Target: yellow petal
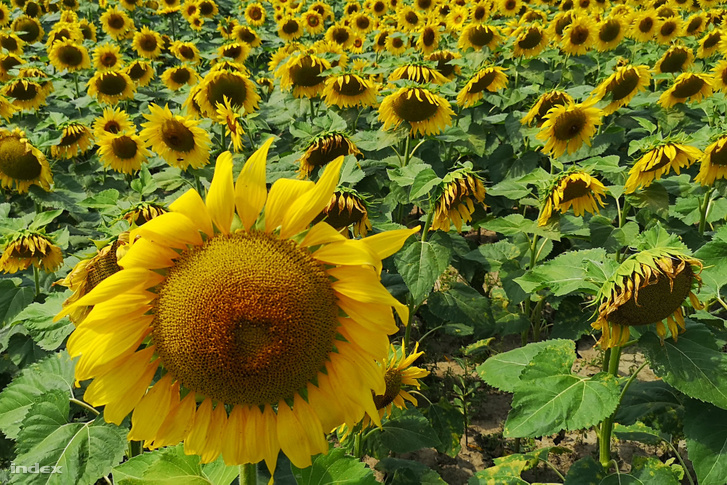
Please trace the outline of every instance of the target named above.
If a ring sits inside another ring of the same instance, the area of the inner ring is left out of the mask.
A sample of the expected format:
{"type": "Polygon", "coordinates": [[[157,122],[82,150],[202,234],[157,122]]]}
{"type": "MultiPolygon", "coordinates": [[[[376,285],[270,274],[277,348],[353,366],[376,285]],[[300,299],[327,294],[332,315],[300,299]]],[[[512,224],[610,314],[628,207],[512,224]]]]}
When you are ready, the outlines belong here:
{"type": "Polygon", "coordinates": [[[420,230],[420,226],[410,229],[402,229],[383,232],[363,239],[362,241],[368,245],[378,256],[382,260],[397,252],[408,238],[420,230]]]}
{"type": "Polygon", "coordinates": [[[293,412],[285,401],[281,401],[278,405],[277,416],[278,423],[277,430],[277,435],[281,450],[290,460],[292,464],[299,468],[306,468],[312,465],[310,447],[304,429],[293,412]]]}
{"type": "Polygon", "coordinates": [[[321,423],[322,429],[326,432],[330,432],[343,423],[347,421],[345,415],[341,409],[341,406],[336,398],[326,393],[319,387],[309,384],[307,387],[308,394],[308,399],[313,409],[315,409],[321,423]]]}
{"type": "Polygon", "coordinates": [[[325,263],[332,265],[354,265],[359,266],[364,265],[368,265],[377,269],[380,267],[380,261],[373,252],[359,240],[345,240],[345,242],[329,244],[324,246],[312,253],[312,256],[319,261],[325,263]]]}
{"type": "MultiPolygon", "coordinates": [[[[171,408],[169,413],[159,428],[156,439],[149,446],[155,448],[166,446],[174,446],[185,439],[194,421],[196,407],[195,392],[190,392],[181,402],[177,402],[171,408]]],[[[171,393],[178,399],[179,393],[171,393]]]]}
{"type": "Polygon", "coordinates": [[[246,463],[243,436],[244,430],[243,423],[244,415],[242,405],[235,405],[231,411],[226,423],[226,426],[222,438],[221,450],[225,464],[231,466],[246,463]]]}
{"type": "Polygon", "coordinates": [[[160,269],[170,267],[174,265],[174,258],[179,257],[179,253],[170,248],[150,241],[142,238],[135,242],[122,258],[118,261],[118,265],[124,269],[140,268],[149,269],[160,269]]]}
{"type": "Polygon", "coordinates": [[[262,415],[261,426],[260,430],[265,430],[262,434],[257,437],[258,441],[258,446],[262,447],[264,460],[271,476],[273,476],[275,471],[278,455],[280,448],[277,436],[277,421],[275,413],[270,405],[265,405],[265,409],[262,415]]]}
{"type": "Polygon", "coordinates": [[[271,232],[281,225],[285,213],[298,198],[315,187],[315,184],[311,181],[306,181],[287,179],[279,179],[273,183],[270,191],[265,209],[265,226],[267,232],[271,232]]]}
{"type": "Polygon", "coordinates": [[[171,374],[167,373],[164,377],[151,388],[143,397],[134,409],[132,416],[132,426],[130,431],[126,439],[139,441],[152,440],[167,414],[172,403],[172,381],[171,374]]]}
{"type": "Polygon", "coordinates": [[[265,204],[267,196],[266,179],[266,162],[269,149],[274,139],[271,137],[248,159],[237,179],[235,186],[234,198],[237,211],[242,223],[243,227],[249,231],[251,229],[265,204]]]}
{"type": "Polygon", "coordinates": [[[243,442],[242,449],[246,454],[243,463],[258,463],[266,456],[263,448],[261,435],[269,431],[264,428],[263,416],[258,406],[242,406],[243,414],[243,429],[241,434],[243,442]]]}
{"type": "Polygon", "coordinates": [[[193,189],[189,189],[188,191],[172,203],[169,207],[171,211],[180,213],[186,216],[191,220],[196,222],[199,226],[200,230],[209,236],[213,235],[212,221],[203,200],[197,191],[193,189]]]}
{"type": "Polygon", "coordinates": [[[342,165],[344,158],[341,156],[326,166],[323,174],[313,189],[305,193],[292,203],[286,212],[282,222],[281,235],[282,238],[288,238],[299,233],[308,227],[316,216],[318,216],[330,201],[338,182],[342,165]]]}
{"type": "Polygon", "coordinates": [[[145,238],[163,245],[181,249],[186,249],[188,245],[201,245],[203,241],[199,232],[202,228],[191,219],[185,215],[178,212],[168,212],[157,217],[147,222],[139,228],[139,234],[145,238]]]}
{"type": "Polygon", "coordinates": [[[206,398],[198,408],[194,416],[194,420],[187,436],[184,441],[184,449],[186,454],[194,454],[201,455],[203,451],[212,416],[213,407],[211,398],[206,398]]]}
{"type": "Polygon", "coordinates": [[[389,346],[389,340],[386,333],[381,332],[379,329],[371,329],[357,323],[354,319],[348,318],[339,318],[339,322],[343,325],[336,329],[350,342],[355,342],[364,349],[367,353],[376,358],[384,358],[387,354],[389,346]]]}
{"type": "Polygon", "coordinates": [[[380,329],[388,334],[394,334],[399,330],[394,319],[392,310],[390,305],[369,303],[364,305],[352,298],[340,294],[337,296],[339,307],[350,317],[354,319],[359,323],[368,327],[380,329]]]}
{"type": "Polygon", "coordinates": [[[210,463],[216,460],[220,454],[222,443],[222,434],[226,427],[227,419],[227,413],[225,407],[222,403],[218,403],[213,412],[210,422],[210,426],[208,429],[203,451],[200,453],[201,459],[201,463],[205,464],[210,463]]]}
{"type": "Polygon", "coordinates": [[[301,246],[305,247],[316,246],[329,243],[346,241],[348,239],[324,220],[314,225],[308,232],[301,243],[301,246]]]}
{"type": "Polygon", "coordinates": [[[212,182],[207,195],[206,204],[213,223],[222,234],[229,234],[230,229],[234,215],[235,191],[232,176],[232,155],[228,150],[219,155],[217,159],[212,182]]]}
{"type": "Polygon", "coordinates": [[[347,267],[338,267],[327,270],[328,274],[339,280],[332,283],[333,290],[339,293],[349,297],[362,303],[381,303],[393,306],[399,315],[403,322],[408,323],[408,307],[397,300],[383,287],[376,273],[363,268],[347,267]]]}

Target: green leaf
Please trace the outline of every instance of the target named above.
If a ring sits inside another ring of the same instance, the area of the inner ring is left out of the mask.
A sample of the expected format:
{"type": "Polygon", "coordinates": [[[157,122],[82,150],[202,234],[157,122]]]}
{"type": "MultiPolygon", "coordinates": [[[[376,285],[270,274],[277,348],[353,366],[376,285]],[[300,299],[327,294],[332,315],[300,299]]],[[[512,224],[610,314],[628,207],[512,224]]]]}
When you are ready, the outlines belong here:
{"type": "Polygon", "coordinates": [[[506,457],[495,459],[495,466],[480,471],[468,480],[468,485],[528,485],[528,482],[524,480],[520,477],[521,473],[531,467],[531,460],[523,455],[511,455],[506,457]]]}
{"type": "Polygon", "coordinates": [[[22,324],[26,327],[36,343],[44,350],[55,350],[59,348],[65,339],[75,328],[68,318],[64,318],[56,322],[53,321],[55,315],[61,311],[63,303],[72,293],[69,289],[62,293],[59,292],[50,294],[44,303],[34,303],[28,306],[14,318],[14,324],[22,324]]]}
{"type": "Polygon", "coordinates": [[[433,470],[422,463],[416,461],[393,458],[384,458],[375,465],[375,469],[387,474],[387,482],[398,485],[432,485],[439,484],[446,485],[446,482],[433,470]]]}
{"type": "Polygon", "coordinates": [[[423,171],[431,168],[428,164],[422,163],[412,163],[404,167],[399,167],[387,170],[390,181],[391,180],[401,187],[407,187],[412,186],[418,174],[423,171]]]}
{"type": "Polygon", "coordinates": [[[8,279],[0,280],[0,325],[4,325],[16,316],[21,310],[29,305],[33,301],[34,295],[33,288],[17,286],[16,281],[8,279]]]}
{"type": "Polygon", "coordinates": [[[424,415],[428,418],[440,441],[440,445],[435,448],[441,453],[445,453],[453,458],[457,456],[461,448],[460,440],[464,429],[464,416],[443,397],[438,402],[431,405],[423,410],[424,415]]]}
{"type": "Polygon", "coordinates": [[[432,189],[441,183],[442,179],[437,176],[433,169],[427,168],[417,174],[411,187],[409,197],[411,201],[413,201],[428,194],[432,189]]]}
{"type": "Polygon", "coordinates": [[[634,456],[631,473],[618,472],[611,474],[606,473],[601,465],[595,461],[592,457],[588,456],[579,460],[571,466],[566,476],[565,485],[679,485],[679,475],[682,467],[675,465],[670,466],[655,458],[634,456]]]}
{"type": "Polygon", "coordinates": [[[22,371],[0,394],[0,430],[10,438],[17,438],[21,423],[32,406],[40,395],[50,390],[59,389],[69,391],[74,387],[74,365],[67,353],[64,351],[53,355],[38,363],[30,366],[22,371]]]}
{"type": "Polygon", "coordinates": [[[48,211],[37,213],[32,223],[28,229],[34,230],[38,230],[43,228],[52,222],[56,218],[63,213],[63,210],[54,210],[48,211]]]}
{"type": "MultiPolygon", "coordinates": [[[[127,444],[126,439],[127,430],[112,424],[105,423],[100,416],[89,422],[71,422],[69,418],[70,405],[68,391],[54,390],[42,395],[38,401],[33,404],[22,424],[22,428],[18,436],[18,455],[15,459],[16,465],[31,465],[37,463],[41,466],[58,467],[59,472],[44,476],[44,483],[64,485],[70,483],[92,485],[100,478],[110,473],[113,466],[120,462],[123,457],[127,444]]],[[[38,483],[37,478],[31,474],[14,475],[14,483],[38,483]]]]}
{"type": "Polygon", "coordinates": [[[655,414],[665,415],[669,411],[682,406],[678,396],[678,392],[663,381],[656,381],[642,382],[637,380],[632,383],[624,397],[619,407],[615,420],[619,423],[626,425],[634,424],[636,421],[655,414]]]}
{"type": "Polygon", "coordinates": [[[703,284],[699,295],[701,299],[706,300],[714,298],[720,294],[721,288],[727,285],[727,260],[724,256],[727,252],[727,241],[720,239],[716,239],[701,247],[693,256],[703,261],[705,265],[703,270],[700,274],[703,284]]]}
{"type": "Polygon", "coordinates": [[[570,251],[536,267],[515,280],[523,289],[527,293],[532,293],[549,287],[555,296],[563,296],[571,293],[582,292],[593,294],[597,293],[601,286],[597,271],[590,275],[589,270],[593,266],[586,263],[601,264],[607,257],[606,251],[600,248],[577,251],[570,251]]]}
{"type": "Polygon", "coordinates": [[[405,410],[401,411],[397,408],[393,411],[390,419],[383,423],[381,432],[374,435],[388,450],[398,453],[405,453],[415,451],[422,448],[435,447],[439,446],[441,443],[435,431],[427,420],[416,408],[409,407],[405,410]]]}
{"type": "Polygon", "coordinates": [[[239,466],[225,466],[222,456],[210,464],[201,465],[199,456],[185,454],[183,444],[141,454],[120,465],[114,467],[113,472],[114,483],[121,485],[230,485],[239,474],[239,466]]]}
{"type": "Polygon", "coordinates": [[[576,357],[574,349],[561,347],[550,348],[537,354],[520,375],[520,380],[515,386],[512,407],[505,424],[503,435],[507,437],[537,437],[555,433],[563,429],[570,430],[582,429],[598,423],[615,411],[620,396],[620,387],[615,377],[603,372],[587,378],[572,374],[571,369],[576,357]]]}
{"type": "Polygon", "coordinates": [[[547,350],[562,351],[569,351],[573,349],[573,341],[555,339],[546,341],[531,343],[519,348],[503,353],[492,356],[476,368],[477,373],[488,385],[507,392],[514,392],[516,385],[519,381],[522,372],[536,355],[547,350]]]}
{"type": "Polygon", "coordinates": [[[616,423],[613,430],[614,436],[620,440],[638,441],[646,444],[655,445],[659,444],[662,440],[666,441],[670,441],[670,436],[660,432],[648,426],[641,422],[637,422],[627,426],[616,423]]]}
{"type": "Polygon", "coordinates": [[[698,401],[690,401],[687,406],[684,430],[687,440],[688,455],[693,464],[700,485],[723,485],[727,476],[727,411],[698,401]]]}
{"type": "Polygon", "coordinates": [[[533,220],[527,219],[520,214],[512,214],[505,217],[500,217],[487,222],[481,225],[483,228],[497,232],[507,236],[510,236],[522,233],[531,234],[536,234],[556,241],[560,241],[560,235],[556,232],[538,226],[538,222],[533,220]]]}
{"type": "Polygon", "coordinates": [[[482,295],[473,288],[465,284],[456,282],[445,291],[438,291],[429,295],[428,306],[431,312],[448,323],[463,324],[472,328],[479,338],[491,335],[494,331],[494,320],[490,306],[490,300],[482,295]]]}
{"type": "Polygon", "coordinates": [[[350,456],[346,456],[344,450],[335,447],[326,455],[318,455],[313,462],[311,467],[302,469],[292,466],[293,473],[299,485],[336,485],[341,484],[374,485],[378,483],[374,477],[373,472],[359,460],[350,456]]]}
{"type": "Polygon", "coordinates": [[[644,333],[638,341],[645,351],[654,373],[672,386],[691,397],[710,403],[727,410],[727,355],[717,347],[714,336],[706,326],[689,321],[687,331],[679,336],[676,342],[672,339],[667,339],[662,343],[656,334],[651,332],[644,333]]]}
{"type": "Polygon", "coordinates": [[[424,301],[431,291],[438,278],[449,266],[452,254],[451,242],[436,232],[428,241],[413,241],[404,247],[395,257],[395,263],[399,272],[410,291],[415,304],[419,304],[424,301]]]}
{"type": "MultiPolygon", "coordinates": [[[[87,198],[79,203],[80,206],[96,209],[101,209],[118,208],[119,191],[115,189],[109,189],[100,192],[92,197],[87,198]]],[[[140,184],[138,177],[131,182],[132,188],[135,183],[140,184]]]]}

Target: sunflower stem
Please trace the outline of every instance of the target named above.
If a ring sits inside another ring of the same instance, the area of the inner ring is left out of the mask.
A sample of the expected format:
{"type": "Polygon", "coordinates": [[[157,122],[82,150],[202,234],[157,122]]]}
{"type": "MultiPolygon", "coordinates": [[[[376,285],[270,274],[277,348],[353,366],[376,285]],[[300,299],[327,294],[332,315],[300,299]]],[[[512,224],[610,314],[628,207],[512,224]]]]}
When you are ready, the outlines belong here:
{"type": "Polygon", "coordinates": [[[699,231],[700,235],[703,235],[706,227],[707,217],[711,201],[711,197],[713,190],[713,186],[710,186],[707,191],[705,195],[702,203],[700,207],[700,212],[699,231]]]}
{"type": "Polygon", "coordinates": [[[175,16],[173,13],[170,17],[171,21],[171,29],[172,37],[171,35],[172,40],[176,40],[176,23],[175,16]]]}
{"type": "Polygon", "coordinates": [[[362,436],[363,430],[360,430],[355,434],[354,439],[354,447],[353,451],[354,457],[359,459],[363,457],[362,450],[362,436]]]}
{"type": "Polygon", "coordinates": [[[239,466],[239,481],[240,485],[257,485],[257,463],[247,463],[239,466]]]}
{"type": "Polygon", "coordinates": [[[434,203],[430,194],[429,203],[429,210],[422,235],[421,242],[426,242],[430,228],[432,223],[435,210],[434,203]]]}
{"type": "Polygon", "coordinates": [[[78,98],[80,97],[80,92],[79,88],[78,77],[79,77],[78,72],[74,72],[74,76],[75,92],[75,97],[78,98]]]}
{"type": "Polygon", "coordinates": [[[410,151],[410,146],[411,136],[407,135],[405,143],[404,154],[404,158],[403,165],[401,166],[406,167],[408,164],[411,156],[410,151]]]}
{"type": "Polygon", "coordinates": [[[34,264],[33,269],[34,274],[35,292],[35,297],[38,298],[40,294],[39,270],[34,264]]]}
{"type": "Polygon", "coordinates": [[[310,114],[311,124],[313,124],[316,114],[316,112],[314,103],[313,98],[309,98],[310,110],[310,114]]]}
{"type": "MultiPolygon", "coordinates": [[[[614,419],[616,411],[613,413],[602,422],[599,433],[599,461],[603,468],[607,471],[612,463],[610,451],[610,444],[613,427],[614,419]]],[[[607,367],[607,372],[615,377],[618,375],[618,370],[621,353],[621,347],[615,346],[604,353],[604,367],[607,367]]],[[[621,397],[624,396],[622,391],[621,397]]]]}
{"type": "Polygon", "coordinates": [[[143,452],[142,445],[142,441],[137,441],[131,440],[128,444],[127,454],[129,459],[142,454],[143,452]]]}
{"type": "Polygon", "coordinates": [[[75,404],[94,413],[97,417],[100,413],[98,410],[88,404],[84,402],[74,398],[70,398],[70,402],[75,404]]]}

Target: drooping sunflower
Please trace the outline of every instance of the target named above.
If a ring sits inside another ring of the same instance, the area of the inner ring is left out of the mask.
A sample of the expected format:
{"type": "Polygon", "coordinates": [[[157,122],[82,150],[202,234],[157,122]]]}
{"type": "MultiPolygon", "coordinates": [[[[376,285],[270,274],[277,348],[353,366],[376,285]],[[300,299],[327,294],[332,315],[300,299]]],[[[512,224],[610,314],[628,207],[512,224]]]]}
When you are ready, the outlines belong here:
{"type": "Polygon", "coordinates": [[[154,76],[154,70],[151,64],[147,61],[139,60],[135,60],[128,65],[123,71],[133,82],[136,87],[144,87],[150,83],[154,76]]]}
{"type": "Polygon", "coordinates": [[[239,109],[235,109],[230,102],[230,99],[225,96],[222,104],[218,103],[216,108],[216,116],[215,120],[224,127],[226,135],[230,135],[234,151],[237,152],[241,152],[243,147],[242,136],[244,133],[243,127],[240,121],[239,109]]]}
{"type": "Polygon", "coordinates": [[[99,102],[114,105],[123,100],[132,99],[136,90],[136,86],[129,75],[125,71],[97,71],[87,84],[89,95],[96,98],[99,102]]]}
{"type": "Polygon", "coordinates": [[[682,25],[682,29],[681,36],[694,36],[698,35],[703,32],[707,25],[707,20],[705,14],[702,12],[698,12],[689,17],[682,25]]]}
{"type": "Polygon", "coordinates": [[[397,127],[403,122],[407,122],[410,127],[409,133],[414,136],[418,133],[422,135],[436,135],[450,125],[454,114],[449,102],[445,98],[425,88],[417,87],[402,87],[395,92],[385,97],[379,108],[379,120],[383,122],[384,131],[397,127]]]}
{"type": "Polygon", "coordinates": [[[727,135],[723,135],[716,140],[706,148],[700,162],[700,169],[698,174],[694,180],[704,186],[713,185],[716,180],[727,178],[727,135]]]}
{"type": "Polygon", "coordinates": [[[249,56],[251,49],[248,43],[235,42],[231,43],[228,43],[221,46],[217,49],[217,55],[219,59],[235,63],[244,63],[245,59],[249,56]]]}
{"type": "Polygon", "coordinates": [[[116,134],[136,130],[134,123],[130,121],[127,113],[120,108],[104,108],[101,116],[94,121],[93,128],[93,134],[95,138],[99,139],[106,134],[116,134]]]}
{"type": "Polygon", "coordinates": [[[629,171],[629,176],[625,184],[625,193],[632,193],[640,187],[648,187],[655,180],[657,180],[668,174],[673,170],[679,175],[681,169],[691,166],[694,162],[702,157],[703,153],[697,148],[686,145],[671,142],[667,142],[650,150],[639,159],[629,171]]]}
{"type": "Polygon", "coordinates": [[[554,106],[545,116],[545,120],[536,138],[546,142],[543,151],[553,157],[558,157],[566,152],[573,153],[579,149],[584,143],[590,147],[590,141],[602,121],[603,112],[594,106],[596,100],[590,99],[582,103],[554,106]]]}
{"type": "Polygon", "coordinates": [[[110,133],[105,133],[98,141],[99,151],[99,159],[104,166],[121,173],[132,174],[141,169],[141,166],[151,154],[145,146],[143,141],[138,135],[131,131],[114,134],[110,133]]]}
{"type": "Polygon", "coordinates": [[[508,79],[504,72],[504,68],[497,66],[489,66],[481,69],[473,75],[457,96],[457,104],[465,108],[472,106],[483,97],[483,92],[486,90],[490,92],[496,92],[507,87],[508,79]]]}
{"type": "Polygon", "coordinates": [[[298,39],[304,35],[304,24],[297,18],[293,16],[285,16],[278,24],[278,37],[286,41],[293,41],[298,39]]]}
{"type": "Polygon", "coordinates": [[[121,219],[127,221],[132,229],[138,227],[155,218],[167,212],[168,212],[165,206],[152,202],[140,202],[127,210],[122,214],[121,219]]]}
{"type": "Polygon", "coordinates": [[[50,167],[44,154],[29,142],[24,132],[17,128],[12,131],[0,127],[0,183],[3,188],[13,189],[20,193],[26,193],[31,185],[35,184],[48,191],[53,181],[50,167]]]}
{"type": "Polygon", "coordinates": [[[682,45],[673,45],[668,49],[655,65],[654,71],[658,73],[675,73],[684,71],[694,64],[694,55],[692,49],[689,48],[682,45]]]}
{"type": "Polygon", "coordinates": [[[453,223],[458,233],[462,231],[462,225],[472,220],[472,215],[475,210],[475,202],[484,205],[484,200],[486,193],[482,179],[472,171],[470,167],[463,167],[448,173],[440,184],[436,201],[434,214],[431,227],[431,231],[442,230],[448,233],[453,223]]]}
{"type": "Polygon", "coordinates": [[[392,82],[402,80],[408,80],[420,84],[426,84],[430,83],[439,84],[445,84],[448,80],[435,69],[422,64],[405,64],[395,69],[389,77],[389,81],[392,82]]]}
{"type": "Polygon", "coordinates": [[[538,221],[540,227],[546,225],[556,210],[564,214],[572,207],[575,215],[579,217],[588,212],[592,214],[599,213],[599,204],[602,208],[606,204],[601,200],[605,195],[606,189],[602,183],[587,173],[579,170],[573,170],[556,177],[548,189],[544,201],[538,221]]]}
{"type": "Polygon", "coordinates": [[[40,232],[25,230],[11,236],[10,241],[6,244],[0,257],[0,269],[5,273],[14,273],[25,270],[32,265],[49,273],[55,272],[63,263],[63,257],[61,248],[54,244],[51,238],[40,232]]]}
{"type": "Polygon", "coordinates": [[[334,228],[348,237],[349,235],[349,227],[352,227],[354,236],[359,237],[364,237],[372,228],[371,224],[368,218],[368,214],[366,201],[355,190],[344,187],[339,187],[332,196],[328,204],[323,209],[321,213],[314,221],[317,222],[323,220],[334,228]]]}
{"type": "Polygon", "coordinates": [[[175,67],[171,67],[165,70],[161,77],[165,85],[172,91],[177,91],[186,85],[193,86],[199,81],[199,77],[195,70],[188,66],[177,66],[175,67]]]}
{"type": "Polygon", "coordinates": [[[265,461],[272,473],[281,449],[296,467],[310,467],[312,455],[328,452],[325,432],[343,423],[354,425],[367,413],[374,422],[381,423],[372,396],[383,393],[386,385],[377,370],[379,343],[396,330],[391,309],[392,305],[406,322],[409,311],[380,285],[380,260],[396,252],[415,230],[402,230],[353,241],[345,238],[324,222],[308,227],[330,199],[339,177],[341,161],[330,166],[317,183],[282,179],[274,183],[268,195],[265,184],[265,160],[271,139],[249,159],[234,185],[229,151],[219,156],[206,202],[192,189],[170,206],[171,210],[137,229],[138,238],[119,263],[122,269],[59,314],[58,318],[79,306],[95,305],[68,340],[69,354],[79,358],[75,376],[78,381],[93,379],[83,398],[95,406],[104,406],[104,420],[118,424],[133,410],[129,439],[142,440],[152,449],[184,441],[185,453],[200,455],[206,464],[221,454],[228,465],[265,461]],[[150,386],[158,370],[161,378],[150,386]],[[235,208],[240,222],[234,223],[235,208]]]}
{"type": "Polygon", "coordinates": [[[575,16],[570,10],[566,12],[561,12],[555,15],[552,20],[549,27],[550,31],[550,36],[554,42],[560,42],[563,38],[564,31],[572,22],[575,16]]]}
{"type": "Polygon", "coordinates": [[[174,41],[170,47],[170,50],[174,56],[181,61],[196,64],[200,62],[200,54],[199,50],[195,44],[191,42],[174,41]]]}
{"type": "Polygon", "coordinates": [[[156,59],[162,53],[162,47],[164,43],[160,34],[144,26],[142,29],[134,34],[132,46],[140,57],[148,59],[156,59]]]}
{"type": "Polygon", "coordinates": [[[278,69],[279,74],[281,79],[280,84],[282,90],[287,91],[292,89],[293,95],[297,98],[305,97],[310,98],[317,97],[323,92],[327,77],[322,75],[323,72],[331,68],[330,62],[324,58],[311,54],[299,53],[290,57],[286,63],[278,69]]]}
{"type": "Polygon", "coordinates": [[[631,29],[628,35],[635,40],[641,42],[649,42],[654,36],[658,21],[654,9],[648,9],[635,14],[631,25],[631,29]]]}
{"type": "Polygon", "coordinates": [[[299,178],[307,178],[316,167],[322,167],[326,165],[341,156],[353,155],[358,157],[361,153],[356,146],[349,138],[346,134],[339,132],[331,132],[317,136],[309,143],[299,161],[299,178]]]}
{"type": "Polygon", "coordinates": [[[235,109],[243,108],[246,114],[252,113],[258,106],[260,99],[254,84],[243,72],[226,70],[211,70],[203,79],[196,94],[190,93],[206,117],[214,118],[217,104],[224,103],[224,97],[228,97],[235,109]]]}
{"type": "Polygon", "coordinates": [[[606,79],[599,84],[593,92],[595,99],[600,100],[606,99],[610,103],[602,108],[605,115],[609,115],[621,107],[628,105],[638,92],[646,89],[649,85],[651,76],[650,75],[648,66],[644,65],[635,66],[631,65],[627,65],[616,68],[618,69],[606,79]]]}
{"type": "Polygon", "coordinates": [[[677,77],[672,86],[659,97],[658,104],[665,108],[669,108],[679,103],[684,103],[688,101],[694,102],[698,102],[707,97],[711,96],[713,92],[712,85],[712,76],[708,74],[684,72],[677,77]]]}
{"type": "Polygon", "coordinates": [[[25,15],[17,17],[12,23],[11,29],[17,36],[27,44],[31,44],[42,41],[45,34],[40,22],[36,19],[25,15]]]}
{"type": "Polygon", "coordinates": [[[78,25],[69,23],[58,22],[51,31],[46,42],[47,49],[50,49],[54,43],[65,40],[70,40],[78,44],[83,43],[83,35],[78,25]]]}
{"type": "Polygon", "coordinates": [[[458,52],[454,52],[446,50],[441,50],[432,53],[427,58],[428,61],[436,62],[435,69],[447,79],[452,80],[456,78],[461,73],[461,68],[450,61],[461,58],[461,56],[458,52]]]}
{"type": "Polygon", "coordinates": [[[605,52],[615,49],[621,42],[625,36],[627,28],[626,24],[618,17],[609,16],[597,24],[597,33],[595,41],[597,50],[600,52],[605,52]]]}
{"type": "Polygon", "coordinates": [[[655,32],[657,42],[661,44],[670,44],[681,33],[682,27],[682,23],[681,18],[673,17],[664,19],[660,19],[657,24],[655,32]]]}
{"type": "Polygon", "coordinates": [[[251,2],[245,9],[244,16],[247,23],[252,26],[257,27],[261,26],[265,23],[266,17],[266,13],[264,8],[262,4],[258,2],[251,2]]]}
{"type": "Polygon", "coordinates": [[[549,42],[546,31],[537,22],[536,24],[524,25],[519,27],[513,31],[511,35],[514,39],[513,50],[513,57],[519,57],[530,58],[539,55],[547,46],[549,42]]]}
{"type": "Polygon", "coordinates": [[[417,406],[417,399],[404,389],[404,386],[411,386],[420,389],[421,385],[419,380],[429,375],[429,371],[412,365],[424,352],[418,351],[418,342],[413,350],[408,356],[403,345],[398,349],[391,345],[388,356],[383,363],[381,370],[384,375],[386,386],[384,393],[374,396],[374,401],[380,417],[389,416],[393,406],[405,410],[407,401],[417,406]]]}
{"type": "Polygon", "coordinates": [[[87,69],[91,67],[91,62],[89,54],[85,47],[70,40],[64,40],[54,43],[52,48],[48,51],[48,56],[51,63],[58,71],[67,70],[71,72],[83,69],[87,69]]]}
{"type": "Polygon", "coordinates": [[[74,158],[79,155],[83,154],[93,147],[93,136],[91,131],[88,127],[81,123],[75,122],[71,122],[63,126],[61,140],[55,145],[51,146],[51,154],[53,158],[69,159],[74,158]]]}
{"type": "Polygon", "coordinates": [[[122,40],[133,27],[133,22],[124,11],[120,10],[113,6],[112,8],[108,9],[101,15],[100,19],[103,31],[113,39],[117,41],[122,40]]]}
{"type": "Polygon", "coordinates": [[[564,106],[575,103],[573,99],[570,95],[562,91],[554,90],[542,94],[528,112],[525,117],[522,118],[521,123],[529,125],[535,120],[537,126],[541,126],[545,122],[545,117],[551,109],[557,106],[564,106]]]}
{"type": "Polygon", "coordinates": [[[108,42],[96,47],[93,54],[93,60],[94,68],[100,71],[116,70],[122,67],[124,63],[122,58],[120,46],[115,43],[108,43],[108,42]]]}
{"type": "Polygon", "coordinates": [[[36,110],[46,104],[47,91],[40,83],[33,81],[29,81],[25,79],[16,79],[0,87],[0,94],[8,98],[12,99],[13,106],[18,110],[36,110]]]}
{"type": "Polygon", "coordinates": [[[571,23],[564,29],[562,38],[560,42],[560,47],[566,54],[573,55],[582,55],[588,52],[594,46],[597,35],[597,27],[593,20],[586,16],[579,16],[574,17],[571,23]]]}
{"type": "Polygon", "coordinates": [[[722,31],[719,29],[715,29],[705,34],[699,41],[699,47],[697,50],[697,57],[701,59],[710,57],[719,51],[719,46],[722,39],[722,31]]]}
{"type": "Polygon", "coordinates": [[[492,50],[500,41],[501,37],[497,27],[478,23],[471,23],[465,27],[460,36],[458,42],[458,47],[462,52],[470,48],[476,50],[480,50],[486,47],[492,50]]]}
{"type": "Polygon", "coordinates": [[[702,306],[692,289],[701,285],[700,273],[702,268],[702,262],[689,256],[677,248],[656,248],[642,251],[626,259],[602,287],[595,301],[600,302],[597,321],[592,324],[593,328],[602,332],[598,343],[602,349],[621,346],[629,340],[631,326],[644,326],[656,323],[656,332],[663,341],[668,327],[674,341],[678,338],[679,328],[685,329],[682,306],[688,296],[694,308],[701,309],[702,306]]]}
{"type": "Polygon", "coordinates": [[[188,117],[173,114],[167,106],[163,108],[153,103],[149,105],[150,114],[143,114],[148,121],[142,124],[143,129],[140,133],[141,138],[145,140],[145,145],[151,147],[153,151],[166,160],[170,165],[185,170],[189,167],[196,168],[201,168],[209,163],[209,149],[210,141],[209,134],[198,126],[199,122],[188,117]]]}
{"type": "Polygon", "coordinates": [[[376,103],[377,90],[374,83],[356,74],[347,73],[329,77],[326,81],[325,87],[323,91],[323,96],[326,102],[330,106],[337,106],[344,108],[359,106],[374,106],[376,103]]]}

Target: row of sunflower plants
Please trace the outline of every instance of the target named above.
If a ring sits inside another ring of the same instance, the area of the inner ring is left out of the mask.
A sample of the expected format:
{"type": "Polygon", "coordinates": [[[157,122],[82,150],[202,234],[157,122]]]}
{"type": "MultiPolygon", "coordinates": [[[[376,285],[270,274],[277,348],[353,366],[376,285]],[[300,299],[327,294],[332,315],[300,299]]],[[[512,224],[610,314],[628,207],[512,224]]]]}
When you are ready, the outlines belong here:
{"type": "Polygon", "coordinates": [[[0,0],[0,229],[2,390],[0,394],[0,481],[12,483],[259,483],[525,483],[549,478],[568,484],[632,481],[650,484],[722,484],[727,473],[725,310],[727,127],[727,45],[721,1],[498,1],[375,0],[342,2],[213,0],[83,1],[0,0]],[[501,453],[453,476],[417,457],[422,448],[460,459],[478,449],[472,427],[493,393],[512,393],[510,412],[502,416],[501,453]],[[536,438],[591,430],[598,444],[594,455],[542,444],[536,438]],[[616,439],[665,449],[626,461],[616,453],[616,439]],[[601,372],[575,371],[583,344],[599,349],[601,372]],[[453,390],[437,370],[448,360],[458,369],[453,390]],[[640,364],[624,373],[622,353],[637,354],[640,364]],[[576,453],[573,465],[559,466],[555,454],[576,453]],[[647,367],[658,379],[641,381],[647,367]]]}

